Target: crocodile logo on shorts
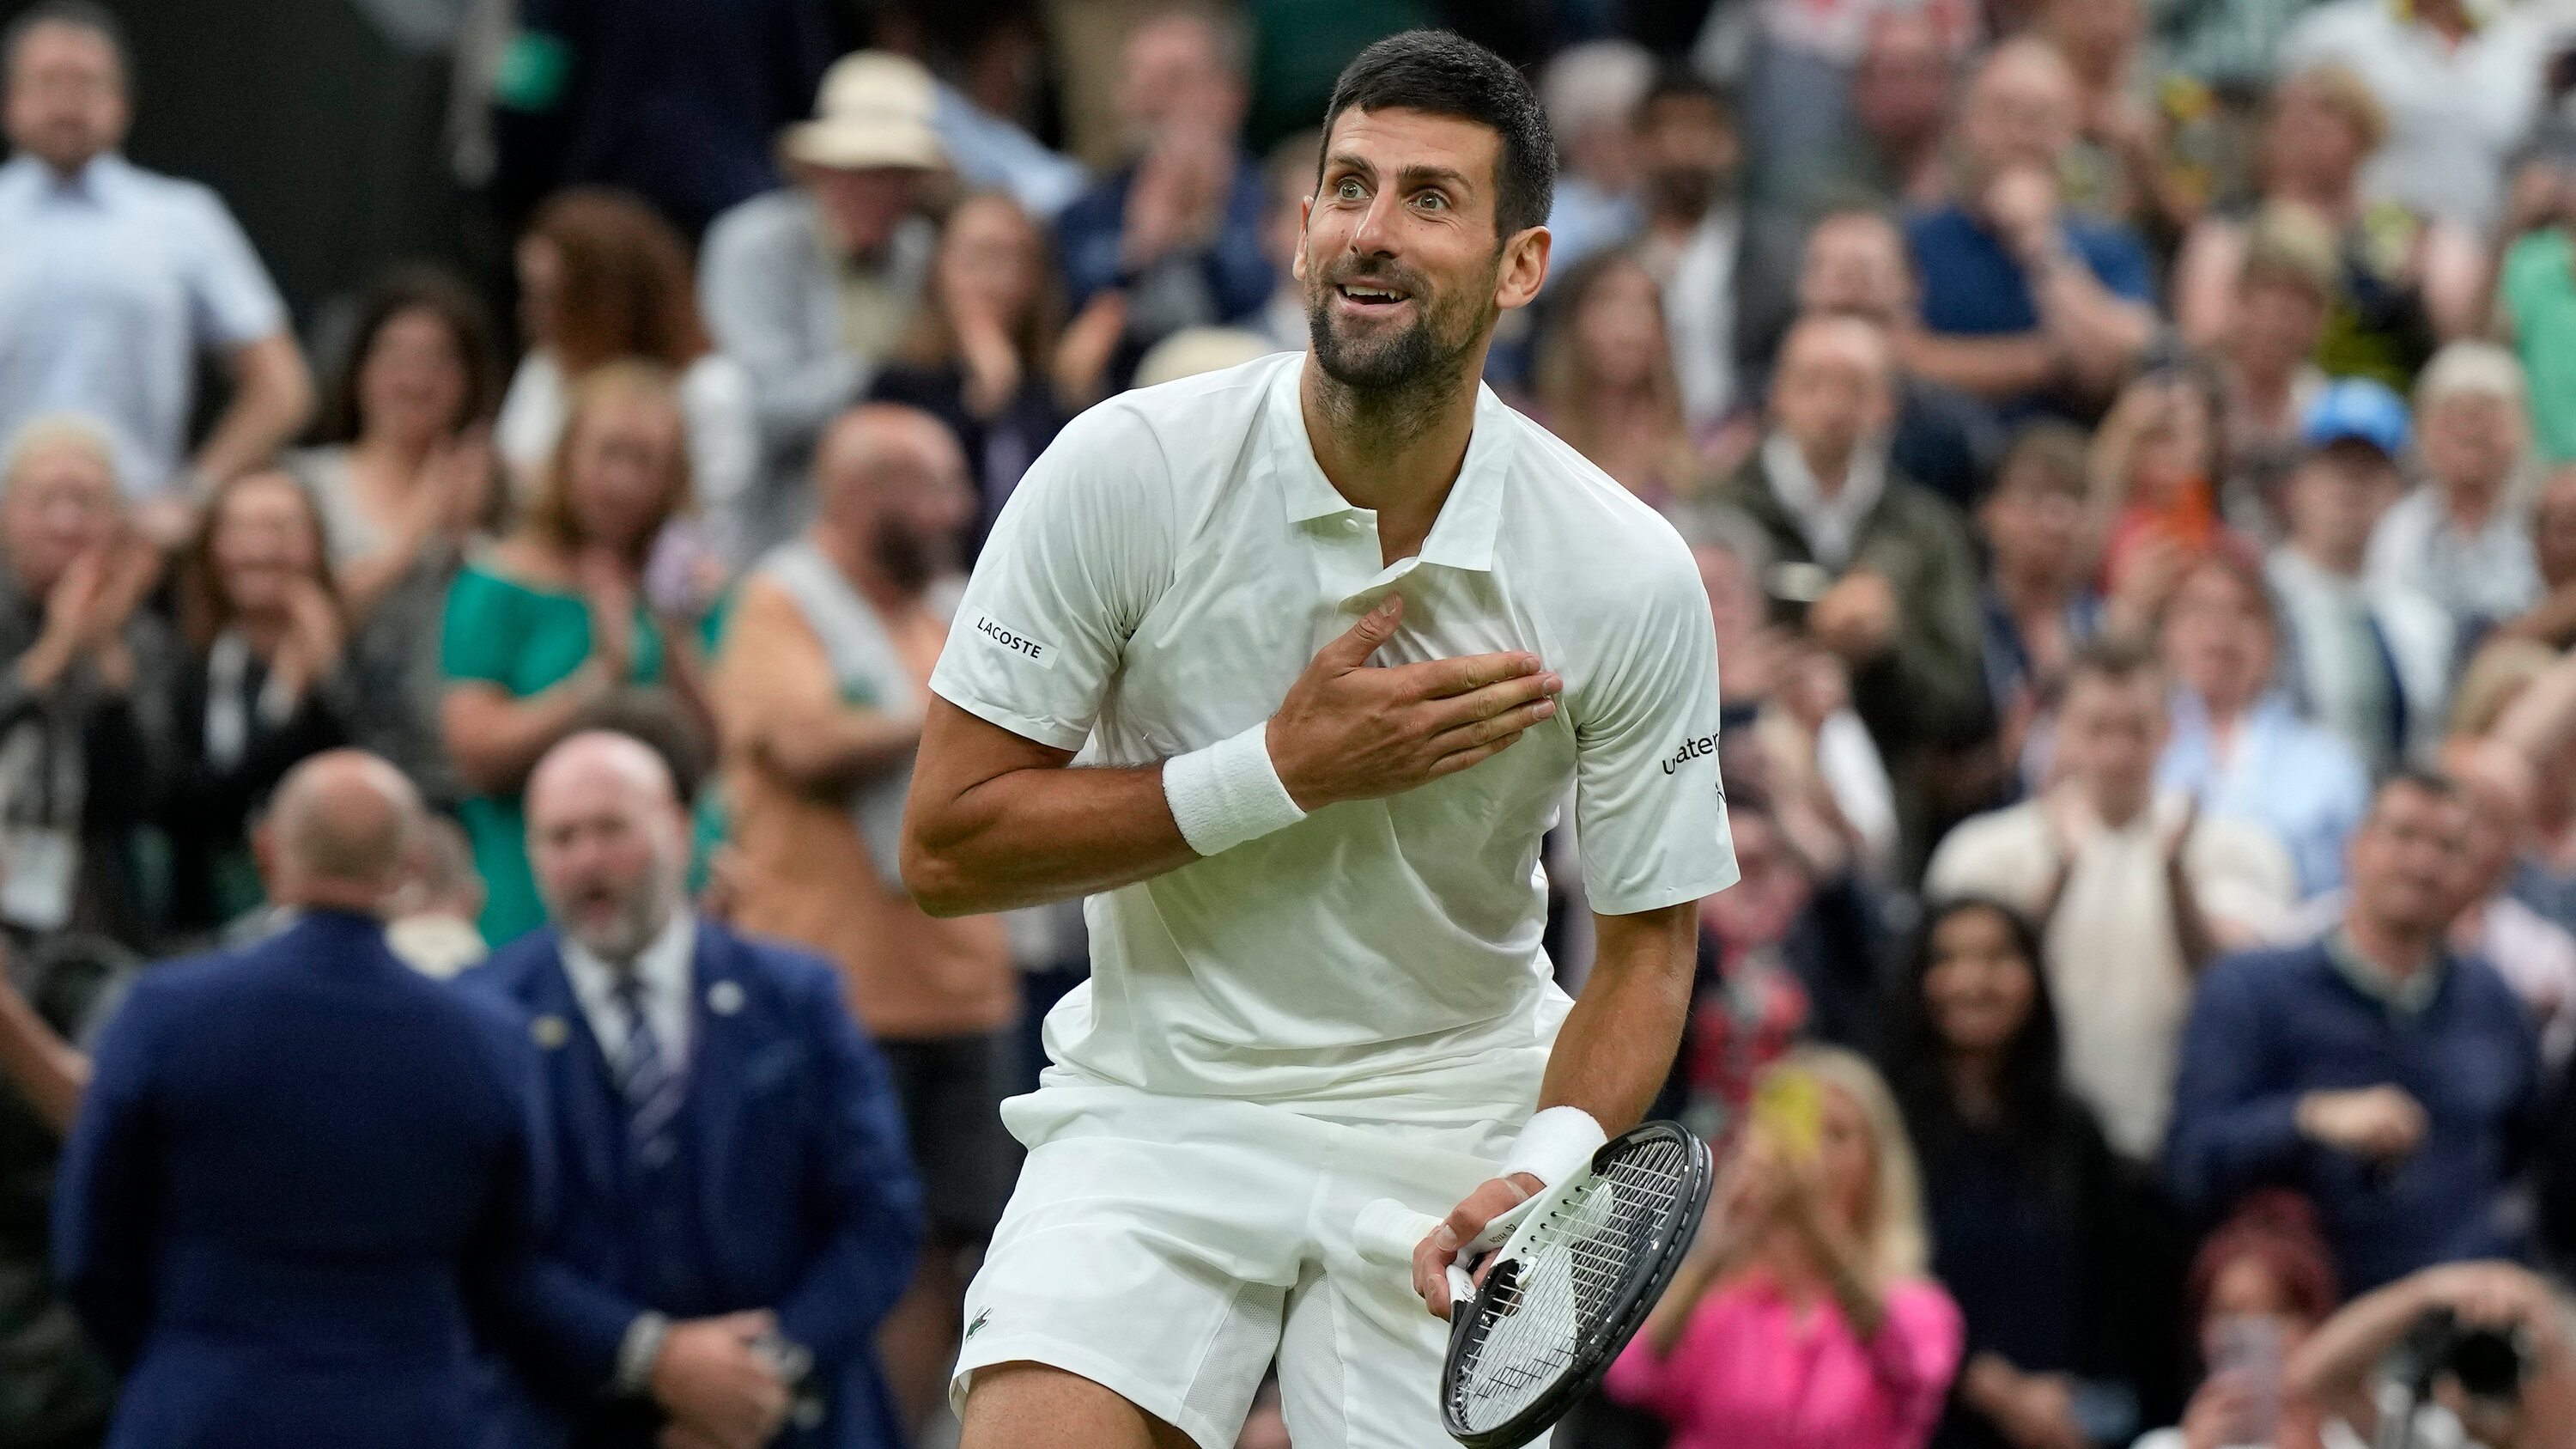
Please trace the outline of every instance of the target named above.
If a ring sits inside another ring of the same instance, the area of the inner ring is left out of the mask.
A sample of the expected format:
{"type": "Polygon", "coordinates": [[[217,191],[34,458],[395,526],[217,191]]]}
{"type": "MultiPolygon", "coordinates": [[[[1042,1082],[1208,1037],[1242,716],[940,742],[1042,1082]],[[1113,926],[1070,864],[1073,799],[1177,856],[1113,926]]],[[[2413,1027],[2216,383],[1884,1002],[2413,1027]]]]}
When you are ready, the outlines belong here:
{"type": "Polygon", "coordinates": [[[966,1328],[963,1339],[970,1340],[988,1323],[991,1316],[991,1308],[985,1308],[978,1313],[966,1328]]]}

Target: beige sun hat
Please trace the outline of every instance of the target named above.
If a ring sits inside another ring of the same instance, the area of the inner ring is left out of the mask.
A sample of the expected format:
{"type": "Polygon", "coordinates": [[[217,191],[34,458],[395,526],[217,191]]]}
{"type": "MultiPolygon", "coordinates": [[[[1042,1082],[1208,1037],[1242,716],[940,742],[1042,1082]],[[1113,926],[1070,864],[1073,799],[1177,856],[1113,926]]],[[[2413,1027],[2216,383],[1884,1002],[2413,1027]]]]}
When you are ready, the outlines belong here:
{"type": "Polygon", "coordinates": [[[931,74],[913,59],[890,52],[870,50],[847,55],[830,66],[819,88],[815,119],[786,128],[779,145],[790,160],[836,170],[894,167],[927,170],[945,169],[948,159],[933,124],[937,94],[931,74]]]}

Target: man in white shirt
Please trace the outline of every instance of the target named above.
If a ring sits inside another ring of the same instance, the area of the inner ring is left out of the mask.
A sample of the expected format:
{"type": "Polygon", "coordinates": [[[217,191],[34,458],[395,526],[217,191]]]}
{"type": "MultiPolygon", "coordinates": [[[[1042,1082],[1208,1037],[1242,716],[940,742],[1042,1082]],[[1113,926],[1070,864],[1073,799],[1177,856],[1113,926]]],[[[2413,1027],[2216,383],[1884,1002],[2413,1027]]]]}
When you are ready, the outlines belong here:
{"type": "MultiPolygon", "coordinates": [[[[14,155],[0,172],[0,303],[0,440],[38,414],[72,409],[98,417],[114,431],[120,480],[132,499],[182,499],[264,460],[304,425],[312,404],[311,380],[274,287],[220,198],[203,186],[143,171],[117,154],[129,124],[128,68],[115,19],[87,0],[51,0],[23,14],[5,33],[6,129],[14,155]],[[235,384],[232,399],[192,460],[183,460],[199,350],[220,353],[235,384]]],[[[154,533],[175,536],[187,513],[173,501],[143,517],[154,533]]]]}
{"type": "Polygon", "coordinates": [[[1533,95],[1509,64],[1452,34],[1408,31],[1363,51],[1337,85],[1301,254],[1315,349],[1114,398],[1069,426],[1013,496],[983,554],[936,673],[906,828],[904,875],[920,900],[941,915],[1017,907],[1086,891],[1096,975],[1050,1015],[1045,1084],[1004,1111],[1031,1154],[969,1302],[956,1386],[966,1449],[1231,1444],[1274,1356],[1290,1431],[1301,1446],[1436,1441],[1445,1266],[1490,1217],[1573,1170],[1608,1130],[1633,1122],[1663,1079],[1687,1003],[1696,901],[1735,878],[1714,754],[1718,700],[1712,622],[1688,551],[1660,518],[1476,383],[1498,316],[1539,292],[1554,149],[1533,95]],[[1540,838],[1571,786],[1597,946],[1579,1003],[1554,990],[1544,950],[1540,838]],[[1451,1216],[1414,1253],[1413,1280],[1358,1258],[1352,1221],[1381,1195],[1451,1216]]]}
{"type": "Polygon", "coordinates": [[[2136,1163],[2154,1163],[2162,1149],[2183,1026],[2198,971],[2223,951],[2258,943],[2280,929],[2295,897],[2295,871],[2285,849],[2258,825],[2197,815],[2185,796],[2156,792],[2154,771],[2168,733],[2167,677],[2145,645],[2108,637],[2088,647],[2069,668],[2058,727],[2059,782],[2041,797],[1963,822],[1940,844],[1925,875],[1926,898],[1989,894],[2025,910],[2043,930],[2051,987],[2059,1010],[2069,1088],[2098,1115],[2111,1146],[2136,1163]]]}

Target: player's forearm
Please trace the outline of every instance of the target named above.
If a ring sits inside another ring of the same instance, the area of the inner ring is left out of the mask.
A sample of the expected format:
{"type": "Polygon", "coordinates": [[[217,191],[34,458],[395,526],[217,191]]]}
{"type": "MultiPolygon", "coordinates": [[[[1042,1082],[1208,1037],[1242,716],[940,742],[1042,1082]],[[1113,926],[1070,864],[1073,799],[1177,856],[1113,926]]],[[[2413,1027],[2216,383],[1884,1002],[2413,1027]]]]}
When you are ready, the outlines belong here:
{"type": "Polygon", "coordinates": [[[918,773],[909,806],[902,861],[903,877],[919,905],[932,916],[950,917],[1019,908],[1117,888],[1166,873],[1200,858],[1181,834],[1164,795],[1160,764],[1137,768],[1024,768],[990,778],[935,807],[925,793],[926,778],[918,773]]]}
{"type": "Polygon", "coordinates": [[[1559,1033],[1542,1084],[1539,1107],[1575,1106],[1592,1115],[1607,1132],[1618,1132],[1639,1120],[1666,1078],[1687,1012],[1695,962],[1697,909],[1695,902],[1629,915],[1596,915],[1596,962],[1580,996],[1559,1033]]]}

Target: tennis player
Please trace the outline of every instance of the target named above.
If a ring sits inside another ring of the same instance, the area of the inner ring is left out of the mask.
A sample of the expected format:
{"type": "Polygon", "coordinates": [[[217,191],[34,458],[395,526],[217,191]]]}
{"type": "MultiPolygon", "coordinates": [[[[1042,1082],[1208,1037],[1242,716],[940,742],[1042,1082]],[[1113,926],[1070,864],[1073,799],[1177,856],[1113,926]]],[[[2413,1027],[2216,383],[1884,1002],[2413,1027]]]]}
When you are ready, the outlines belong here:
{"type": "Polygon", "coordinates": [[[1004,1108],[1029,1157],[968,1303],[955,1382],[966,1449],[1229,1449],[1273,1355],[1298,1449],[1445,1444],[1437,1408],[1447,1263],[1490,1217],[1566,1174],[1641,1113],[1667,1071],[1687,1004],[1698,899],[1735,879],[1714,747],[1719,706],[1712,622],[1689,552],[1662,519],[1478,382],[1497,319],[1538,295],[1547,265],[1554,146],[1531,89],[1507,62],[1452,34],[1411,31],[1366,49],[1337,82],[1297,265],[1311,312],[1312,349],[1114,398],[1074,421],[1030,471],[997,521],[936,669],[903,842],[906,881],[934,913],[988,912],[1086,893],[1095,974],[1049,1016],[1044,1085],[1004,1108]],[[1598,945],[1579,1002],[1552,985],[1538,849],[1570,789],[1598,945]],[[1360,1260],[1351,1233],[1361,1206],[1385,1195],[1446,1218],[1405,1273],[1360,1260]]]}

